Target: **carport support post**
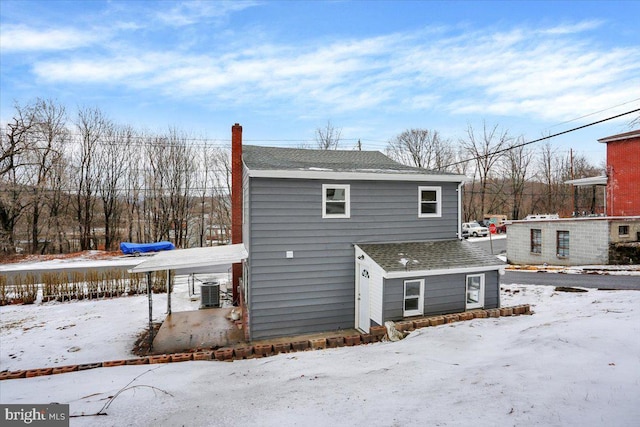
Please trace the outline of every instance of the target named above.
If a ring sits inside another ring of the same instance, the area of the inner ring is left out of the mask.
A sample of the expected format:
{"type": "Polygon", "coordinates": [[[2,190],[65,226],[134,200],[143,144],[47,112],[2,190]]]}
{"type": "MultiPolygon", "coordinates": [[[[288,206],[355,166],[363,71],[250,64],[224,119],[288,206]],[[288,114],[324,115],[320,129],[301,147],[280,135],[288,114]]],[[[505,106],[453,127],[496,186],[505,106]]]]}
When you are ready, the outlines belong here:
{"type": "Polygon", "coordinates": [[[166,284],[167,288],[167,314],[171,314],[171,291],[172,287],[171,276],[171,270],[166,271],[167,275],[167,279],[166,284]]]}
{"type": "Polygon", "coordinates": [[[152,311],[152,295],[151,274],[150,270],[147,274],[147,289],[148,295],[149,317],[149,331],[148,335],[149,351],[151,351],[153,347],[152,348],[153,342],[153,334],[152,311]]]}

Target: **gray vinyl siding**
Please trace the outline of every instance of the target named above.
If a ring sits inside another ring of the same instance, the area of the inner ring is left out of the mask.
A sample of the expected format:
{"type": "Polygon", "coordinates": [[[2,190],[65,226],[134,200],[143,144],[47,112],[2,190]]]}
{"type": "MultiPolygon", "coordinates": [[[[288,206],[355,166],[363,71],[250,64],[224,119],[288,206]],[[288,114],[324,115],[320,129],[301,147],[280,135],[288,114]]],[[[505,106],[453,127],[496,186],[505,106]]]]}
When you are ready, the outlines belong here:
{"type": "Polygon", "coordinates": [[[250,281],[249,310],[251,322],[250,335],[254,339],[350,328],[354,328],[355,292],[354,244],[368,242],[413,241],[456,238],[457,226],[457,183],[394,182],[388,181],[336,181],[251,178],[249,184],[249,239],[250,281]],[[351,217],[346,219],[322,219],[322,184],[350,184],[351,202],[351,217]],[[423,185],[442,186],[442,216],[438,218],[418,218],[418,187],[423,185]],[[285,257],[286,251],[293,251],[294,256],[291,260],[285,257]]]}
{"type": "MultiPolygon", "coordinates": [[[[458,274],[410,278],[414,279],[424,279],[424,316],[461,312],[465,311],[466,287],[466,276],[473,273],[456,273],[458,274]]],[[[404,281],[410,279],[386,279],[384,283],[383,300],[383,313],[385,321],[391,320],[395,321],[403,319],[404,281]]],[[[499,276],[497,271],[485,271],[485,308],[499,308],[499,276]]]]}

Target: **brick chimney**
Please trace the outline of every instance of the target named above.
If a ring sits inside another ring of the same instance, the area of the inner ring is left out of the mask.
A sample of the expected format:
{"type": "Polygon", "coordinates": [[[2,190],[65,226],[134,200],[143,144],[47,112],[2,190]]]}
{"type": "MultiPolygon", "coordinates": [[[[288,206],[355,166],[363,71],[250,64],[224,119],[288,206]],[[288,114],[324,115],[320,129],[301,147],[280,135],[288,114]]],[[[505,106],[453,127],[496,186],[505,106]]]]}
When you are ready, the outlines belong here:
{"type": "MultiPolygon", "coordinates": [[[[243,198],[242,179],[243,175],[242,168],[242,127],[237,123],[232,126],[232,133],[231,176],[232,183],[231,188],[231,244],[237,244],[242,243],[243,198]]],[[[234,263],[232,266],[232,286],[233,304],[236,305],[239,303],[238,295],[240,282],[242,275],[242,263],[234,263]]]]}

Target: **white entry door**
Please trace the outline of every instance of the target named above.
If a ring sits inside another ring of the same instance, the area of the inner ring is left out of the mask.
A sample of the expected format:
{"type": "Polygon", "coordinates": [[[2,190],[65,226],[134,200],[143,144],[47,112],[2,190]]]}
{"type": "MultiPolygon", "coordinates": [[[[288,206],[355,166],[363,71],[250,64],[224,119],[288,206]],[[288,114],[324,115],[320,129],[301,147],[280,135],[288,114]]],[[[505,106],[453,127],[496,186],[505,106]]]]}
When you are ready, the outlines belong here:
{"type": "Polygon", "coordinates": [[[366,333],[369,333],[370,323],[369,287],[369,270],[366,265],[358,264],[358,276],[356,296],[357,323],[356,328],[366,333]]]}

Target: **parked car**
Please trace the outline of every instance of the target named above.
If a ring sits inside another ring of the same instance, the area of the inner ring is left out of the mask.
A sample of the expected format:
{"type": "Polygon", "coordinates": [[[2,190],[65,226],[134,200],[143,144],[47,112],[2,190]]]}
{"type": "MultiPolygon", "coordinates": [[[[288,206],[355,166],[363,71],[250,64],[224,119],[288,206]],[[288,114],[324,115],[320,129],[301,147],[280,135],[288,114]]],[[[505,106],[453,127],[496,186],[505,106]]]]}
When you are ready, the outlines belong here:
{"type": "Polygon", "coordinates": [[[469,230],[464,228],[461,229],[461,234],[463,239],[468,239],[469,237],[469,230]]]}
{"type": "Polygon", "coordinates": [[[481,226],[478,222],[474,221],[472,222],[462,223],[462,229],[467,230],[470,236],[476,237],[481,236],[486,237],[489,232],[488,228],[481,226]]]}

